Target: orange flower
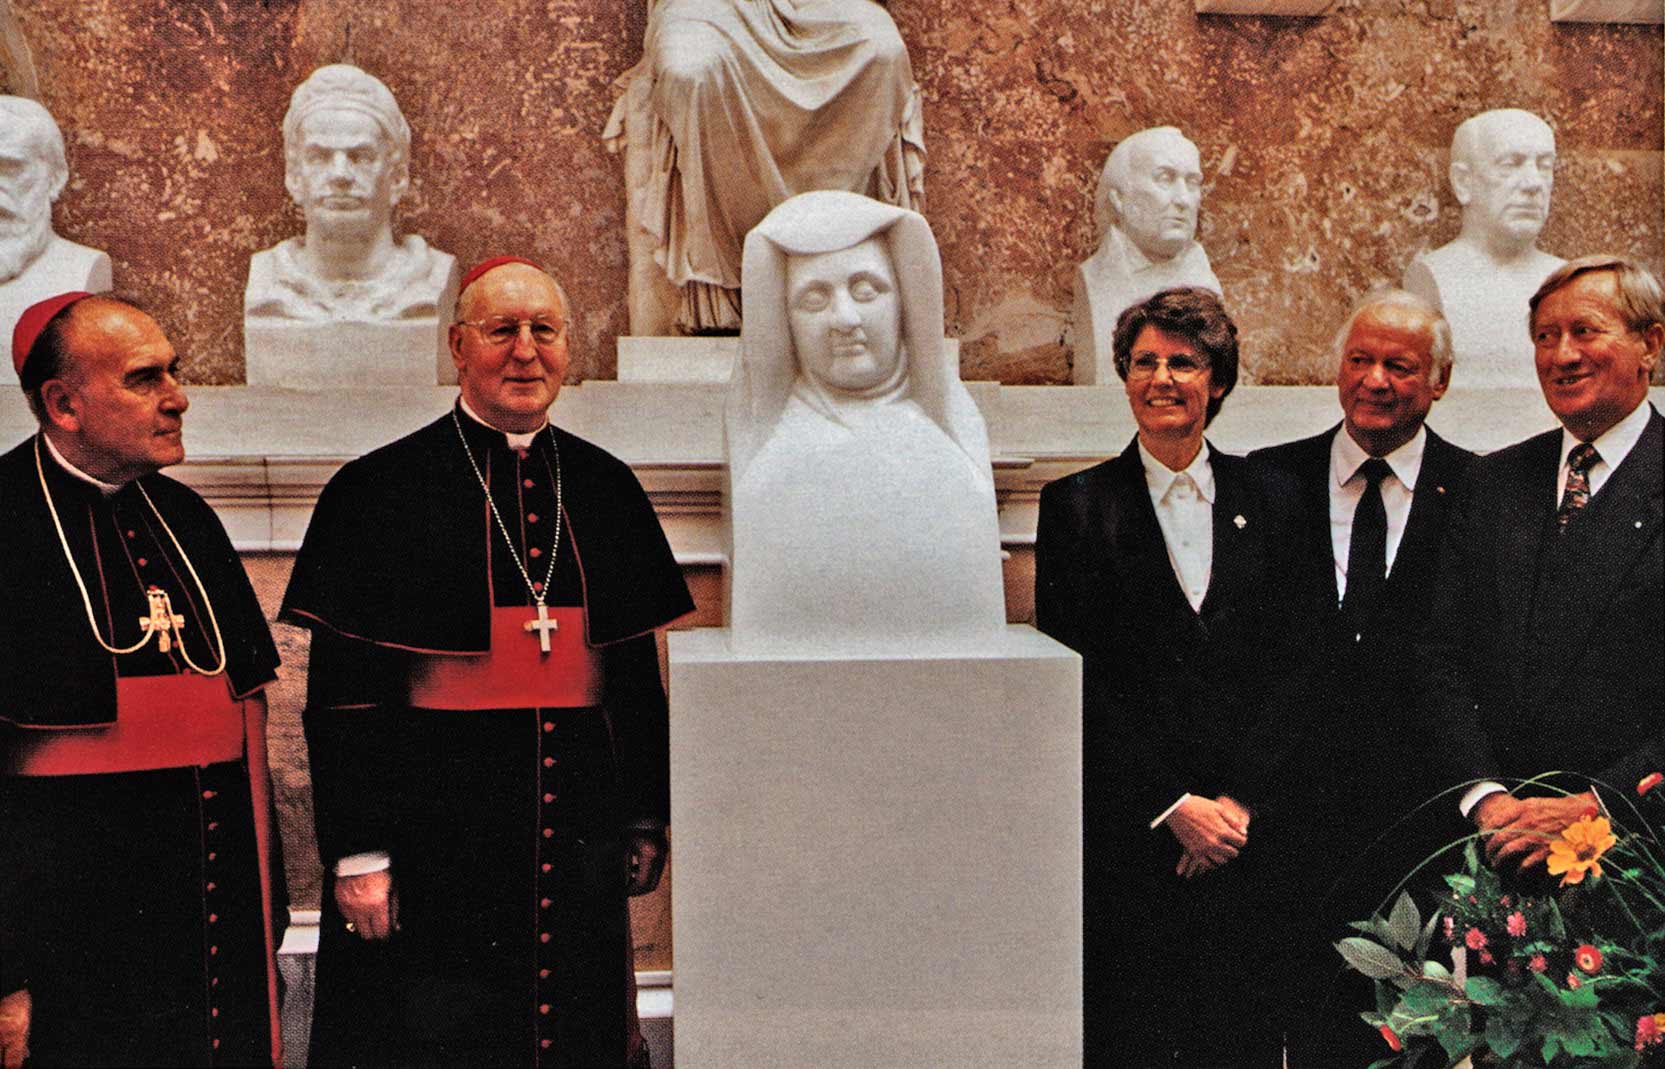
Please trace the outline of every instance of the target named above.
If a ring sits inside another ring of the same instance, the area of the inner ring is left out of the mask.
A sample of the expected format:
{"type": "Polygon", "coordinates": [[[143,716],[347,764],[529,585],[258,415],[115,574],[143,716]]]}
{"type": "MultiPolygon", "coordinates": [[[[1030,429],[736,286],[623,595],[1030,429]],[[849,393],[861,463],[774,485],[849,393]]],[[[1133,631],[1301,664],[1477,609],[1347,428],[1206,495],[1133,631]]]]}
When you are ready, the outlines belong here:
{"type": "Polygon", "coordinates": [[[1383,1024],[1379,1030],[1384,1039],[1393,1051],[1397,1052],[1402,1050],[1402,1042],[1390,1026],[1383,1024]]]}
{"type": "Polygon", "coordinates": [[[1581,884],[1587,872],[1596,878],[1603,876],[1599,858],[1617,842],[1607,818],[1585,816],[1563,829],[1558,839],[1551,843],[1546,867],[1550,875],[1562,875],[1561,885],[1581,884]]]}
{"type": "Polygon", "coordinates": [[[1665,773],[1655,771],[1645,776],[1638,784],[1636,790],[1638,795],[1644,795],[1665,780],[1665,773]]]}
{"type": "Polygon", "coordinates": [[[1596,947],[1590,944],[1582,944],[1575,951],[1575,963],[1579,969],[1588,974],[1594,974],[1599,971],[1603,963],[1603,956],[1601,951],[1596,947]]]}

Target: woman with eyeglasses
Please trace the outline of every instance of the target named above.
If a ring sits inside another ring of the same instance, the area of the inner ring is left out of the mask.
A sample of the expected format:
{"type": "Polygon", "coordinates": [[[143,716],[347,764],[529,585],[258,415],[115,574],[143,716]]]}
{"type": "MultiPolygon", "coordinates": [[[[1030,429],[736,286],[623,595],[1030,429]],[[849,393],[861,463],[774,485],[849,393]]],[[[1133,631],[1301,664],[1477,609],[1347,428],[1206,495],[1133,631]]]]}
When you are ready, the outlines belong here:
{"type": "Polygon", "coordinates": [[[1263,803],[1275,759],[1265,707],[1295,641],[1294,613],[1278,556],[1294,543],[1285,505],[1294,494],[1206,441],[1204,432],[1237,381],[1238,332],[1214,292],[1190,287],[1165,290],[1121,313],[1113,336],[1113,358],[1139,431],[1116,458],[1046,486],[1041,497],[1036,556],[1036,625],[1082,654],[1085,899],[1085,1037],[1087,1066],[1182,1066],[1188,1069],[1249,1069],[1280,1064],[1280,1048],[1255,982],[1266,928],[1259,905],[1263,803]]]}

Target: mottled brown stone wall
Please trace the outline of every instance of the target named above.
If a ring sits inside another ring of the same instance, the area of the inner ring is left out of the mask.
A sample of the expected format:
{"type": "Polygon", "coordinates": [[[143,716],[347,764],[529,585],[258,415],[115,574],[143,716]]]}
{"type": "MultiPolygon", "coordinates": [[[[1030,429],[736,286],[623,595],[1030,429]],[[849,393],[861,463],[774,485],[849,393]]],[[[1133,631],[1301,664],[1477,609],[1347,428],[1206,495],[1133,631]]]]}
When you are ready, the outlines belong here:
{"type": "MultiPolygon", "coordinates": [[[[1521,106],[1544,115],[1558,130],[1562,160],[1545,247],[1561,256],[1614,248],[1663,268],[1660,28],[1549,23],[1546,0],[1344,0],[1337,14],[1315,19],[1195,16],[1190,0],[892,0],[924,91],[929,149],[928,212],[944,249],[949,333],[965,338],[964,375],[1013,383],[1068,381],[1066,323],[1072,267],[1092,249],[1090,200],[1098,169],[1115,141],[1147,125],[1178,124],[1202,149],[1209,186],[1200,233],[1245,332],[1247,381],[1321,381],[1327,369],[1320,352],[1349,300],[1371,284],[1396,279],[1410,257],[1455,235],[1458,214],[1444,182],[1450,133],[1459,120],[1486,107],[1521,106]]],[[[613,377],[615,337],[626,328],[621,165],[598,143],[617,77],[639,57],[644,0],[13,0],[41,70],[44,99],[67,132],[75,179],[57,207],[60,231],[113,253],[119,286],[151,304],[176,335],[194,382],[241,381],[240,305],[248,254],[300,229],[283,190],[279,121],[291,88],[317,64],[348,59],[385,79],[414,126],[413,182],[400,223],[467,261],[505,248],[542,258],[564,276],[580,310],[573,378],[613,377]]]]}

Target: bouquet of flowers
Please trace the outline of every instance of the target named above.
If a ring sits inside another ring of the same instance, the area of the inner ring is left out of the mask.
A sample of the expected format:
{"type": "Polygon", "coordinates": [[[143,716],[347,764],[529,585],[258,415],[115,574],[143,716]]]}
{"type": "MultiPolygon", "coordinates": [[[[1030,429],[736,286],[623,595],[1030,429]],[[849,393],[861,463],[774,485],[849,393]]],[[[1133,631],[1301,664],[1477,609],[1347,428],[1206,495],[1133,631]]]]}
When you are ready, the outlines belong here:
{"type": "Polygon", "coordinates": [[[1442,1069],[1472,1058],[1473,1065],[1506,1069],[1638,1069],[1665,1066],[1665,792],[1658,772],[1641,780],[1623,815],[1583,816],[1551,842],[1547,870],[1559,883],[1514,886],[1482,861],[1475,846],[1482,835],[1469,836],[1463,846],[1463,871],[1444,877],[1449,889],[1425,920],[1409,891],[1401,893],[1388,914],[1352,924],[1361,933],[1335,944],[1350,967],[1375,980],[1376,1008],[1361,1016],[1383,1036],[1385,1056],[1369,1069],[1442,1069]]]}

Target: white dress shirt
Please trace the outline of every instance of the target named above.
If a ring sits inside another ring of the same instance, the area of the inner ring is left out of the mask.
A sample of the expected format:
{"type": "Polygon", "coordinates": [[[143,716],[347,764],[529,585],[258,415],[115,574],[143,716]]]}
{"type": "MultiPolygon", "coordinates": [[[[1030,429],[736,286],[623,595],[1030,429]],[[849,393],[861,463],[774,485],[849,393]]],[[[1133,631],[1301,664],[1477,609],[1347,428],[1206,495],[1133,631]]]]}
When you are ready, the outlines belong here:
{"type": "MultiPolygon", "coordinates": [[[[1359,471],[1369,456],[1342,427],[1332,438],[1329,492],[1330,526],[1338,602],[1345,594],[1348,562],[1354,516],[1368,482],[1359,471]]],[[[1390,572],[1407,524],[1427,441],[1426,427],[1420,427],[1411,439],[1382,458],[1393,472],[1379,484],[1386,515],[1386,562],[1390,572]]]]}
{"type": "Polygon", "coordinates": [[[1170,560],[1183,592],[1194,611],[1199,611],[1208,590],[1212,560],[1212,511],[1216,488],[1206,444],[1199,449],[1197,455],[1183,471],[1173,472],[1153,456],[1140,441],[1138,446],[1148,489],[1170,560]]]}
{"type": "MultiPolygon", "coordinates": [[[[1587,473],[1590,496],[1598,494],[1613,471],[1629,454],[1637,444],[1651,417],[1652,407],[1646,398],[1626,416],[1589,444],[1595,447],[1600,459],[1587,473]]],[[[1569,472],[1568,456],[1581,440],[1564,428],[1562,436],[1555,497],[1557,508],[1564,495],[1569,472]]],[[[1491,781],[1474,784],[1459,800],[1459,810],[1467,818],[1480,800],[1489,795],[1508,790],[1502,784],[1491,781]]],[[[1598,803],[1605,807],[1597,791],[1598,803]]]]}

